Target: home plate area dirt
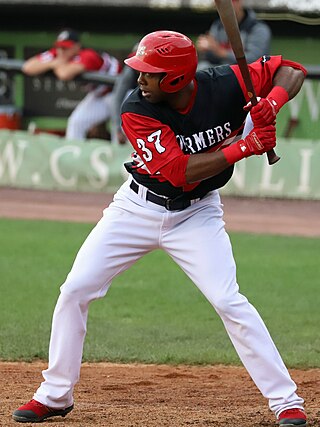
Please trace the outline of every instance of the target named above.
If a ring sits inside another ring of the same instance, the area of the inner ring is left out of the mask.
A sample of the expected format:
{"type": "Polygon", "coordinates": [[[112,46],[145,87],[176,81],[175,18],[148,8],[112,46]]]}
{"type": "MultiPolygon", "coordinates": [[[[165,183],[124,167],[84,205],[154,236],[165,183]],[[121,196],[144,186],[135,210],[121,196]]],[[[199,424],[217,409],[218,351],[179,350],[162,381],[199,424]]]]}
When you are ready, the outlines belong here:
{"type": "MultiPolygon", "coordinates": [[[[40,425],[51,427],[73,426],[78,427],[100,426],[129,427],[180,427],[185,426],[208,427],[267,427],[276,425],[275,419],[268,407],[268,402],[260,393],[242,366],[180,366],[100,363],[85,364],[82,368],[80,381],[75,388],[75,409],[64,418],[53,418],[40,425]]],[[[320,237],[320,201],[292,201],[234,198],[224,198],[226,225],[228,231],[238,231],[320,237]]],[[[112,195],[99,194],[48,192],[0,188],[0,217],[95,222],[101,217],[102,210],[111,199],[112,195]]],[[[46,368],[46,362],[38,361],[30,363],[0,363],[0,426],[20,425],[11,419],[12,411],[32,398],[34,392],[42,380],[41,371],[46,368]]],[[[304,370],[292,369],[290,373],[297,384],[299,394],[304,398],[310,427],[320,426],[320,369],[312,369],[304,370]]]]}

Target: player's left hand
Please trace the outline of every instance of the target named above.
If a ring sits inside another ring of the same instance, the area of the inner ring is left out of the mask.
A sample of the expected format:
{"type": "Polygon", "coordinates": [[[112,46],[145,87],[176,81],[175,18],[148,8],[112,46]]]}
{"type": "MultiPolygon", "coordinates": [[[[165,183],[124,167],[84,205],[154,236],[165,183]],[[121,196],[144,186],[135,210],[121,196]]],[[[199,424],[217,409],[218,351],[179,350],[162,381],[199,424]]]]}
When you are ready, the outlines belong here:
{"type": "Polygon", "coordinates": [[[254,127],[250,133],[242,140],[238,142],[240,148],[243,153],[244,157],[248,157],[252,155],[260,155],[274,148],[276,144],[276,129],[274,124],[262,128],[254,127]]]}
{"type": "Polygon", "coordinates": [[[256,106],[252,106],[250,101],[244,108],[245,111],[250,112],[253,123],[255,127],[262,127],[267,126],[274,123],[276,118],[277,113],[279,112],[279,108],[277,103],[274,99],[270,97],[271,98],[260,98],[256,106]]]}

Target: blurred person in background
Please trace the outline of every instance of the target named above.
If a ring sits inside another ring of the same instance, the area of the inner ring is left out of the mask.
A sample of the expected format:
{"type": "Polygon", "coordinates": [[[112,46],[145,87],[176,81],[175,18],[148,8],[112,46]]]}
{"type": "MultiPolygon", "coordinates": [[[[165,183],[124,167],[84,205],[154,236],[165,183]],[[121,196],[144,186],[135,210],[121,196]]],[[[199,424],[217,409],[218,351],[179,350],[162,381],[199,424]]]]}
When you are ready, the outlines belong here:
{"type": "MultiPolygon", "coordinates": [[[[118,77],[115,83],[112,94],[113,98],[111,109],[111,128],[112,142],[118,143],[122,145],[128,142],[127,138],[122,129],[121,122],[121,106],[123,102],[132,91],[134,89],[137,87],[137,81],[139,74],[129,66],[125,65],[121,73],[118,77]]],[[[127,57],[128,58],[134,56],[138,45],[137,43],[127,57]]]]}
{"type": "MultiPolygon", "coordinates": [[[[64,29],[58,35],[56,40],[51,48],[26,60],[21,70],[27,75],[32,76],[43,74],[49,72],[53,72],[58,79],[66,81],[71,80],[84,72],[99,72],[104,73],[108,76],[115,77],[119,74],[122,68],[121,64],[118,59],[112,56],[106,52],[100,53],[90,48],[84,48],[81,43],[79,34],[72,29],[64,29]]],[[[89,136],[91,130],[105,124],[106,120],[110,118],[111,112],[112,94],[112,85],[95,85],[89,84],[87,94],[74,110],[68,120],[66,134],[66,139],[84,140],[89,136]]]]}
{"type": "MultiPolygon", "coordinates": [[[[257,19],[255,12],[251,9],[245,8],[243,4],[243,0],[232,0],[235,13],[239,26],[242,41],[247,61],[249,63],[253,62],[262,56],[270,54],[270,47],[272,34],[268,25],[264,22],[257,19]]],[[[228,64],[235,64],[236,60],[220,18],[216,18],[213,22],[209,30],[206,34],[201,34],[196,41],[196,46],[199,57],[198,69],[205,69],[213,65],[228,64]]]]}

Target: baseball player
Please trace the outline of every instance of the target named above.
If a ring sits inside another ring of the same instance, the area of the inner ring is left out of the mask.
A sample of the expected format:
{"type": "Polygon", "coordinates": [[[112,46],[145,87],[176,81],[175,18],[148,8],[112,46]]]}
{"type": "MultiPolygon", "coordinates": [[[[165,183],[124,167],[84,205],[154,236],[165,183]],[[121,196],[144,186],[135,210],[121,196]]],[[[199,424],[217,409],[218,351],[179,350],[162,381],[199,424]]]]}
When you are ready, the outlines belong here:
{"type": "Polygon", "coordinates": [[[226,184],[232,176],[235,163],[251,156],[261,155],[276,146],[275,121],[278,110],[298,92],[303,82],[306,72],[300,64],[285,60],[281,56],[265,57],[249,65],[256,92],[261,99],[251,110],[254,127],[243,139],[241,135],[246,114],[243,108],[249,100],[237,65],[227,65],[196,72],[197,56],[194,44],[185,35],[172,31],[156,31],[145,36],[140,42],[135,56],[125,60],[126,64],[139,72],[138,86],[126,99],[122,107],[122,126],[135,151],[131,162],[125,165],[131,175],[118,191],[101,219],[84,242],[64,283],[54,312],[50,344],[48,369],[43,371],[43,381],[31,401],[13,412],[14,420],[22,422],[37,422],[56,415],[64,416],[73,409],[73,389],[79,378],[89,303],[106,295],[114,277],[125,270],[150,251],[160,248],[167,252],[185,272],[204,295],[220,317],[241,360],[272,410],[281,426],[307,426],[303,399],[296,394],[296,385],[290,376],[258,312],[240,292],[236,277],[236,267],[229,238],[224,227],[223,212],[218,189],[226,184]]]}
{"type": "MultiPolygon", "coordinates": [[[[96,71],[104,73],[108,76],[115,77],[120,73],[122,66],[118,59],[105,52],[101,54],[92,49],[82,47],[78,33],[71,29],[66,29],[60,32],[52,48],[29,59],[24,63],[22,69],[25,74],[32,76],[42,74],[51,70],[59,80],[71,80],[80,74],[87,71],[96,71]]],[[[82,100],[73,111],[68,120],[66,134],[67,139],[85,140],[87,136],[88,131],[94,126],[109,119],[111,114],[112,100],[112,86],[104,85],[95,85],[82,100]]]]}

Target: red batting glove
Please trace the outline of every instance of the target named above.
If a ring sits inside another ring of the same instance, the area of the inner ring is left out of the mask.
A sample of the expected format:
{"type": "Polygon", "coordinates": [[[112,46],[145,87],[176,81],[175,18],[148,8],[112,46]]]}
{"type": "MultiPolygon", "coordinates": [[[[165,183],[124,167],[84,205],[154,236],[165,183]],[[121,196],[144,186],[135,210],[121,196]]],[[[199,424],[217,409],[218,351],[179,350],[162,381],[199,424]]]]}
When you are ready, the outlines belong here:
{"type": "Polygon", "coordinates": [[[245,111],[250,111],[251,116],[255,127],[263,127],[273,123],[280,109],[289,99],[288,93],[283,87],[279,86],[275,86],[271,91],[266,98],[263,98],[258,101],[257,105],[253,106],[250,101],[244,108],[245,111]]]}
{"type": "Polygon", "coordinates": [[[260,155],[270,150],[275,147],[276,143],[276,129],[274,125],[269,125],[263,128],[253,128],[251,132],[243,139],[239,140],[238,142],[227,147],[221,150],[225,156],[228,163],[233,164],[242,159],[254,155],[260,155]]]}

